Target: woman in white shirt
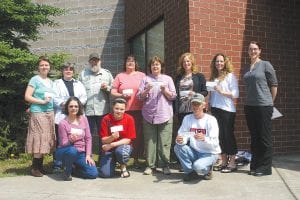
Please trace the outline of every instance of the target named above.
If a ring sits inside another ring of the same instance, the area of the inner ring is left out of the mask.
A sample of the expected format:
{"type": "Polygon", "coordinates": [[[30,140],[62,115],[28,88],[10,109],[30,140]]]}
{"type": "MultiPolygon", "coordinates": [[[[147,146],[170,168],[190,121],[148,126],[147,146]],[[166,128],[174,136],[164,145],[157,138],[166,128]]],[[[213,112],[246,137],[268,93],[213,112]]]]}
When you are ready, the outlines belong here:
{"type": "Polygon", "coordinates": [[[212,115],[216,117],[219,127],[219,136],[220,144],[222,152],[221,151],[222,164],[218,169],[224,173],[229,173],[237,170],[235,162],[235,155],[237,152],[237,146],[235,137],[234,132],[234,125],[236,112],[236,108],[234,104],[234,99],[239,98],[239,92],[237,79],[233,73],[233,67],[228,57],[221,53],[217,53],[214,57],[211,63],[211,72],[210,81],[213,81],[217,83],[210,95],[209,101],[212,115]]]}

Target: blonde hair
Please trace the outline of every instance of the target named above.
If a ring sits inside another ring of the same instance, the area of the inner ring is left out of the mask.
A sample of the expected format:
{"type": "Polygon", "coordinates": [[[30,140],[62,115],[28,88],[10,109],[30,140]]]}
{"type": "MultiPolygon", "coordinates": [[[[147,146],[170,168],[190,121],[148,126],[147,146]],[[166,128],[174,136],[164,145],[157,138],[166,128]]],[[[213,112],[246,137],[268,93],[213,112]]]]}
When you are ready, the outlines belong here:
{"type": "Polygon", "coordinates": [[[221,53],[217,53],[213,58],[210,65],[211,71],[210,80],[212,81],[217,78],[221,81],[224,80],[227,75],[228,74],[232,72],[233,72],[233,66],[229,58],[230,57],[228,57],[221,53]],[[219,74],[218,70],[216,68],[216,60],[218,56],[222,56],[224,59],[224,67],[219,74]]]}
{"type": "Polygon", "coordinates": [[[196,63],[195,58],[193,54],[189,52],[185,52],[187,53],[183,53],[180,57],[178,63],[177,71],[177,75],[181,75],[185,74],[185,69],[183,67],[183,61],[185,57],[188,57],[190,60],[192,64],[192,71],[193,73],[197,73],[199,71],[197,65],[196,67],[196,63]]]}

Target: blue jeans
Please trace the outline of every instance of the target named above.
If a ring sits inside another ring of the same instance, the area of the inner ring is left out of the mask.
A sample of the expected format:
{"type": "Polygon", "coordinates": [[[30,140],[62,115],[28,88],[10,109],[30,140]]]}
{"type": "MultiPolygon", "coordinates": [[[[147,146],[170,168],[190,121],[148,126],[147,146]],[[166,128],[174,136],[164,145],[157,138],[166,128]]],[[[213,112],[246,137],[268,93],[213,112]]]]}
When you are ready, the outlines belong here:
{"type": "Polygon", "coordinates": [[[65,168],[65,172],[67,176],[71,175],[72,171],[72,166],[75,165],[76,169],[76,171],[80,177],[90,179],[94,179],[98,177],[98,173],[97,168],[96,166],[90,166],[90,165],[86,163],[86,153],[84,152],[78,152],[76,148],[73,146],[65,146],[67,147],[57,148],[55,153],[56,155],[56,160],[60,161],[64,164],[65,168]]]}
{"type": "Polygon", "coordinates": [[[194,171],[200,174],[208,174],[211,169],[212,165],[215,163],[218,158],[218,155],[209,153],[201,153],[194,150],[194,149],[187,145],[180,145],[176,144],[174,148],[175,153],[179,160],[183,169],[186,174],[190,173],[194,171]]]}
{"type": "Polygon", "coordinates": [[[106,178],[114,176],[116,163],[117,162],[122,165],[127,164],[128,160],[129,161],[131,153],[132,153],[132,146],[130,145],[121,145],[117,147],[114,150],[105,152],[103,151],[101,155],[100,164],[100,177],[106,178]]]}

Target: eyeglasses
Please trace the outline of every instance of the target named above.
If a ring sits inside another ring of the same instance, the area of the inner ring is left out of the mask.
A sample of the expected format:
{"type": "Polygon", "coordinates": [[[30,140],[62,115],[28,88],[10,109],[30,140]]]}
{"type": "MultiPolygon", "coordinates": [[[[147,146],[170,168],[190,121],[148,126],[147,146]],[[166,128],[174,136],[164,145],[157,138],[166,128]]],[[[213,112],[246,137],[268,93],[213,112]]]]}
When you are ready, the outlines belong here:
{"type": "Polygon", "coordinates": [[[78,108],[78,105],[70,105],[67,107],[72,108],[78,108]]]}
{"type": "Polygon", "coordinates": [[[258,51],[260,49],[258,48],[249,48],[249,51],[258,51]]]}

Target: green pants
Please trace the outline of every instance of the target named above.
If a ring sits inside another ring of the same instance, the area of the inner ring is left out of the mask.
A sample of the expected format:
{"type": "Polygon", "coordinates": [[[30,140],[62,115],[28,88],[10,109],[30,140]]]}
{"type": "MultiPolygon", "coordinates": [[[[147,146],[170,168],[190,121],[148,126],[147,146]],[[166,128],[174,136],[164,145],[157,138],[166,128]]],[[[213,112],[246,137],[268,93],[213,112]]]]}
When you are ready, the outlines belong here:
{"type": "Polygon", "coordinates": [[[159,167],[165,167],[169,165],[171,143],[172,137],[173,119],[171,118],[170,120],[161,124],[152,124],[148,122],[145,120],[143,120],[143,127],[144,139],[146,158],[147,163],[148,167],[152,168],[159,167]]]}

